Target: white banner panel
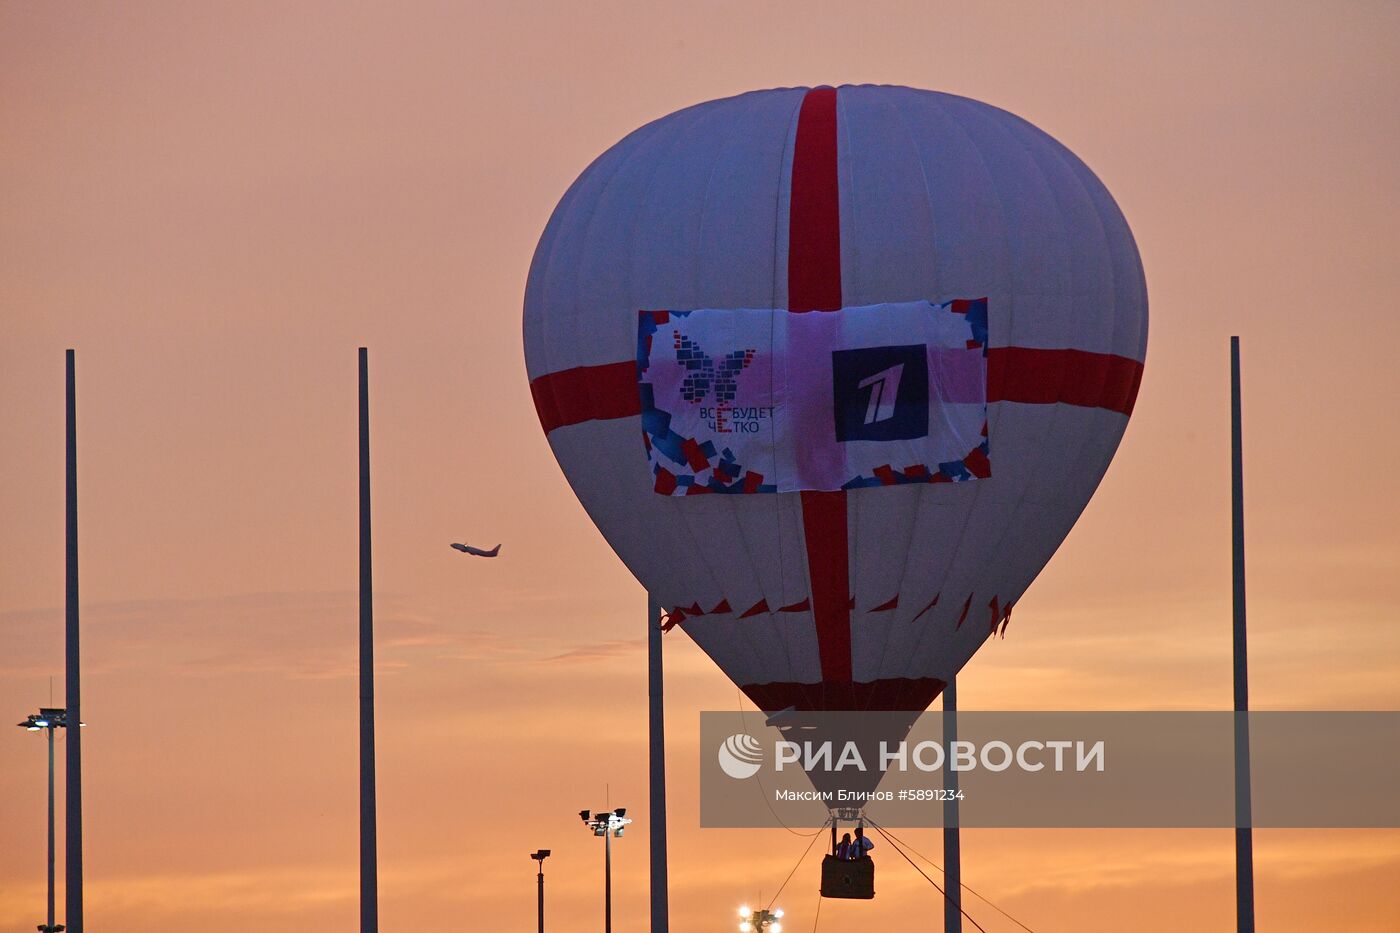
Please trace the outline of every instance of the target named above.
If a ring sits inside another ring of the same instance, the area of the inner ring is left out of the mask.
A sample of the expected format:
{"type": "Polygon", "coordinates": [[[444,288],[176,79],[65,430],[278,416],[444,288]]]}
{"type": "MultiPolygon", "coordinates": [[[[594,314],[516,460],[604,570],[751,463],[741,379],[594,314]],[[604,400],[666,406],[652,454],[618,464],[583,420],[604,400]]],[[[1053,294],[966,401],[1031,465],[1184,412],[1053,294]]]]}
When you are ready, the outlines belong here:
{"type": "Polygon", "coordinates": [[[847,489],[915,483],[966,481],[991,475],[986,425],[986,299],[934,303],[921,301],[848,308],[832,312],[795,313],[769,309],[719,309],[639,313],[638,374],[646,448],[659,494],[758,493],[847,489]]]}

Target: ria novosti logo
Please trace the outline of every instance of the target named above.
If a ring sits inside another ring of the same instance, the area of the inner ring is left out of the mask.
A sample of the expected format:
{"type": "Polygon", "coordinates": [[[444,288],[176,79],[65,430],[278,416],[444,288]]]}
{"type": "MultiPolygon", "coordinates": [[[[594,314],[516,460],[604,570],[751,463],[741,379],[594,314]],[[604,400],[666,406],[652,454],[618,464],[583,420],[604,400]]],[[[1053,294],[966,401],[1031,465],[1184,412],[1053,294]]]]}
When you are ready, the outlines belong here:
{"type": "Polygon", "coordinates": [[[721,745],[718,751],[718,762],[725,774],[734,779],[746,779],[752,777],[760,770],[763,760],[761,743],[751,735],[741,733],[729,736],[721,745]]]}

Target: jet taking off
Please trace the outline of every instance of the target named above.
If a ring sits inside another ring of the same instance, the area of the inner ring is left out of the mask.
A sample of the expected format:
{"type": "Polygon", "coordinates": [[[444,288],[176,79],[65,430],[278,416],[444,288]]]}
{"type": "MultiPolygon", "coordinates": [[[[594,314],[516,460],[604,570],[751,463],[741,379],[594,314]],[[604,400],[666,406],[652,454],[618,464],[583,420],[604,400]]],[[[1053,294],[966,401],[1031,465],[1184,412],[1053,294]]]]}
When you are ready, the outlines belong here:
{"type": "Polygon", "coordinates": [[[492,558],[498,556],[501,546],[500,544],[489,550],[482,549],[460,543],[452,543],[451,547],[457,550],[474,556],[492,558]]]}

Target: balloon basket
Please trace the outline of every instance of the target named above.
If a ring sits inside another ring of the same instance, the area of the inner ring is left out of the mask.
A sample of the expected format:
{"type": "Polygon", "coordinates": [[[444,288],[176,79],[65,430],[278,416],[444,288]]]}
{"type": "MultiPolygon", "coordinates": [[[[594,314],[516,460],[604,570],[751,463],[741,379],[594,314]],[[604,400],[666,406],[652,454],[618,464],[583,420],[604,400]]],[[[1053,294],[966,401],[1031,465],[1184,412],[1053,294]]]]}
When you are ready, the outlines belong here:
{"type": "Polygon", "coordinates": [[[820,893],[822,897],[842,899],[874,899],[874,860],[868,857],[853,859],[841,859],[829,854],[823,858],[820,893]]]}

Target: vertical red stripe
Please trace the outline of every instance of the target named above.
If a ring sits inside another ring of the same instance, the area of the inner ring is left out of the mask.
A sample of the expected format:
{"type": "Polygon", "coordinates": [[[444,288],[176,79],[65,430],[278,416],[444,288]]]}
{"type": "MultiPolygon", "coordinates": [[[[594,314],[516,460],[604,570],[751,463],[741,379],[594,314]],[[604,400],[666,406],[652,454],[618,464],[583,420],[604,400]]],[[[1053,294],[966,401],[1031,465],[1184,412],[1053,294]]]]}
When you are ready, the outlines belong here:
{"type": "MultiPolygon", "coordinates": [[[[801,106],[796,134],[791,189],[788,286],[790,311],[797,312],[840,310],[842,302],[836,89],[818,88],[807,92],[801,106]]],[[[852,675],[847,511],[845,492],[801,492],[805,541],[812,592],[811,597],[824,682],[851,683],[852,675]]]]}
{"type": "Polygon", "coordinates": [[[797,128],[792,173],[790,208],[788,289],[790,310],[796,312],[840,310],[842,299],[836,104],[837,92],[832,88],[818,88],[809,91],[803,99],[797,128]]]}
{"type": "Polygon", "coordinates": [[[845,492],[803,491],[801,497],[805,542],[812,593],[812,606],[820,656],[823,682],[849,683],[852,679],[851,630],[850,625],[847,505],[845,492]]]}

